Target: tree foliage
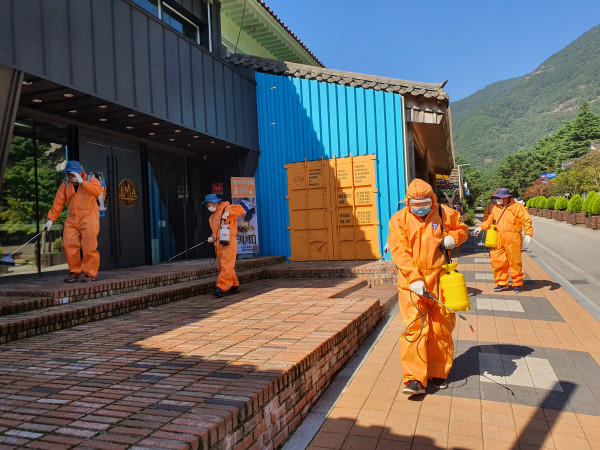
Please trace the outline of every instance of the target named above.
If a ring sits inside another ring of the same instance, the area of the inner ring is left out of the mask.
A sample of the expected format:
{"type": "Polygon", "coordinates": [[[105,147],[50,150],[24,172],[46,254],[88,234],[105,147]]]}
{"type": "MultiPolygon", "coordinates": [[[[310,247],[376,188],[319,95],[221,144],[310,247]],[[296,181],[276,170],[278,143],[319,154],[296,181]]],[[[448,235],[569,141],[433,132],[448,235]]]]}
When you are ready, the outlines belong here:
{"type": "Polygon", "coordinates": [[[0,200],[0,222],[6,225],[6,231],[10,232],[23,231],[23,226],[30,227],[25,231],[32,232],[35,228],[36,221],[43,222],[46,214],[51,207],[58,187],[64,176],[56,170],[56,164],[62,156],[53,151],[52,147],[38,141],[37,148],[37,176],[39,196],[39,216],[36,212],[36,179],[34,155],[35,151],[32,139],[20,137],[15,137],[12,143],[7,162],[0,200]]]}

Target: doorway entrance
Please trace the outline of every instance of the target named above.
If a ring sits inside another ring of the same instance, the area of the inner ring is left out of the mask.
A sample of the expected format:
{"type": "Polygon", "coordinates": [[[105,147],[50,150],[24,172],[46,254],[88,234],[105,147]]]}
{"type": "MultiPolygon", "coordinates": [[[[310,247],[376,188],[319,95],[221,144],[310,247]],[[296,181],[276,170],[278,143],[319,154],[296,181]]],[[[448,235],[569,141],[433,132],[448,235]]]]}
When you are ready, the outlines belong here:
{"type": "Polygon", "coordinates": [[[144,206],[141,152],[138,145],[106,136],[96,135],[81,130],[79,137],[79,149],[80,161],[86,170],[103,177],[106,184],[105,197],[106,213],[100,220],[100,233],[98,239],[98,247],[101,262],[100,269],[103,270],[139,266],[145,264],[144,206]]]}

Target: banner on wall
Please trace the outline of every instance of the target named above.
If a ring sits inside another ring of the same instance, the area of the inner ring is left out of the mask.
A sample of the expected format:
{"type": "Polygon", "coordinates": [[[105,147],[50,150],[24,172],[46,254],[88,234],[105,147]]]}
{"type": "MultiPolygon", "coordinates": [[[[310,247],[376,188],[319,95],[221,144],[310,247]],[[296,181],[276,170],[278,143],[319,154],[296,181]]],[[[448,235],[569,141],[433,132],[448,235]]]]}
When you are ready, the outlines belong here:
{"type": "Polygon", "coordinates": [[[236,204],[240,205],[244,208],[245,214],[239,217],[237,225],[238,229],[237,240],[238,241],[237,254],[249,254],[258,253],[259,249],[258,230],[256,204],[256,199],[255,178],[243,177],[232,177],[231,182],[232,204],[236,204]]]}

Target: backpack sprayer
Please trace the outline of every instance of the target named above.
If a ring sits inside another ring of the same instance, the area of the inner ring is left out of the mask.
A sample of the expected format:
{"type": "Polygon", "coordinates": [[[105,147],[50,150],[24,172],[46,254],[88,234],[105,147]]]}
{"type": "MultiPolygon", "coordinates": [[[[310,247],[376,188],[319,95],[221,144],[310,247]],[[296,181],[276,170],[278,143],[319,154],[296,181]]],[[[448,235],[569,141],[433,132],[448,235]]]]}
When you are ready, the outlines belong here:
{"type": "Polygon", "coordinates": [[[168,260],[168,262],[170,262],[177,257],[202,245],[208,242],[208,240],[206,240],[202,242],[201,243],[189,248],[182,252],[175,255],[168,260]]]}

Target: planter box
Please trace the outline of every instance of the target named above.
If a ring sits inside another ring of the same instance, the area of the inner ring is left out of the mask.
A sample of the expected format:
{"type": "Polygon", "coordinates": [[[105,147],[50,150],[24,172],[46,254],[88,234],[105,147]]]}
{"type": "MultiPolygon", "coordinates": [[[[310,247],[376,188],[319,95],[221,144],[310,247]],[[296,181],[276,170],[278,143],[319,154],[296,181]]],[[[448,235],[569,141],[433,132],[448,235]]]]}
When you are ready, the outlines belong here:
{"type": "Polygon", "coordinates": [[[561,212],[554,210],[552,210],[551,213],[551,218],[555,220],[560,220],[559,217],[559,213],[561,212]]]}
{"type": "Polygon", "coordinates": [[[566,214],[566,222],[573,225],[575,224],[575,214],[567,211],[566,214]]]}
{"type": "Polygon", "coordinates": [[[544,213],[544,217],[548,219],[551,219],[552,217],[552,212],[554,211],[547,209],[545,209],[543,213],[544,213]]]}
{"type": "Polygon", "coordinates": [[[530,215],[535,216],[536,214],[536,210],[537,212],[536,208],[528,208],[528,211],[530,215]]]}
{"type": "Polygon", "coordinates": [[[575,217],[575,224],[585,224],[586,216],[586,215],[584,212],[574,213],[575,217]]]}
{"type": "Polygon", "coordinates": [[[568,212],[566,211],[558,211],[558,220],[562,221],[566,221],[568,216],[568,212]]]}
{"type": "Polygon", "coordinates": [[[67,263],[66,258],[63,252],[58,253],[49,253],[41,255],[41,267],[49,267],[57,265],[67,263]]]}
{"type": "Polygon", "coordinates": [[[600,228],[600,216],[588,216],[590,217],[586,217],[585,222],[586,228],[590,228],[595,230],[600,228]]]}

